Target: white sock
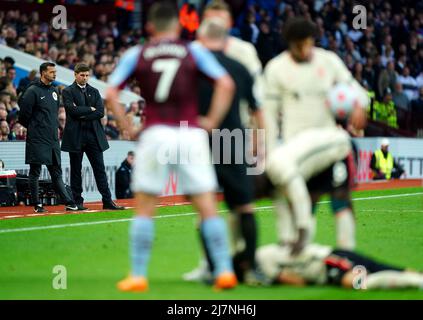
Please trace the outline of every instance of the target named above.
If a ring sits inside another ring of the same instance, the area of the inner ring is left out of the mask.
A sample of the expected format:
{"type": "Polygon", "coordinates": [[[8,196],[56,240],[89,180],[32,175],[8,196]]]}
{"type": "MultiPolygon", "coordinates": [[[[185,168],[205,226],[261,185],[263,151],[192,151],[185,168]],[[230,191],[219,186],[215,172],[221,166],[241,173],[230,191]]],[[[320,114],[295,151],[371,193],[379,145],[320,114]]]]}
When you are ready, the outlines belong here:
{"type": "Polygon", "coordinates": [[[235,212],[230,212],[227,217],[228,224],[230,231],[230,248],[231,254],[232,256],[238,252],[240,252],[244,250],[245,246],[245,242],[241,234],[239,218],[239,214],[235,212]]]}
{"type": "Polygon", "coordinates": [[[315,238],[316,230],[317,221],[315,216],[313,214],[312,216],[308,237],[308,243],[312,243],[313,242],[315,238]]]}
{"type": "Polygon", "coordinates": [[[341,249],[348,250],[354,250],[356,245],[355,236],[355,221],[352,209],[348,208],[336,213],[336,225],[337,243],[337,247],[341,249]]]}
{"type": "Polygon", "coordinates": [[[312,217],[312,205],[310,195],[303,177],[300,174],[291,179],[286,186],[286,193],[293,210],[294,216],[295,221],[297,228],[304,228],[310,230],[311,223],[312,217]]]}
{"type": "Polygon", "coordinates": [[[423,275],[417,273],[411,272],[389,271],[381,271],[368,275],[366,285],[368,289],[390,289],[413,288],[422,288],[423,284],[423,275]]]}
{"type": "Polygon", "coordinates": [[[274,202],[275,206],[277,222],[276,222],[278,238],[281,244],[287,244],[295,242],[297,236],[294,219],[293,215],[289,206],[286,200],[282,197],[278,197],[274,202]]]}

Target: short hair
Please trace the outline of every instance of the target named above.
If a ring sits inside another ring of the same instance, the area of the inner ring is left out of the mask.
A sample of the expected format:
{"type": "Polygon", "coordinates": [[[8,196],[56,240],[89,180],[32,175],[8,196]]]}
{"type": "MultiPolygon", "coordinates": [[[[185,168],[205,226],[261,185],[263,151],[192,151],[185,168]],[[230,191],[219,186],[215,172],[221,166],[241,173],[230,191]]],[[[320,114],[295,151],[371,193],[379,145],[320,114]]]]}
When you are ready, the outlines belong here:
{"type": "Polygon", "coordinates": [[[13,66],[15,62],[15,61],[12,57],[8,56],[7,56],[2,60],[6,63],[9,63],[13,66]]]}
{"type": "Polygon", "coordinates": [[[283,36],[285,40],[289,43],[304,40],[310,37],[315,38],[317,35],[317,29],[316,25],[312,22],[308,20],[303,17],[295,17],[288,20],[285,27],[283,31],[283,36]]]}
{"type": "Polygon", "coordinates": [[[78,74],[78,73],[90,71],[90,67],[87,64],[83,63],[79,63],[75,65],[74,72],[78,74]]]}
{"type": "Polygon", "coordinates": [[[135,155],[134,151],[129,151],[127,155],[128,156],[135,156],[135,155]]]}
{"type": "Polygon", "coordinates": [[[178,21],[178,13],[177,9],[175,5],[171,3],[166,1],[167,2],[157,2],[153,4],[148,13],[147,21],[153,24],[158,31],[165,31],[169,29],[175,21],[178,21]]]}
{"type": "Polygon", "coordinates": [[[207,4],[204,10],[204,11],[211,10],[227,11],[227,12],[231,13],[230,7],[229,6],[225,1],[221,0],[213,0],[207,4]]]}
{"type": "Polygon", "coordinates": [[[44,62],[46,63],[42,63],[39,68],[40,76],[42,73],[43,72],[48,70],[48,67],[55,67],[55,64],[51,62],[44,62]]]}
{"type": "Polygon", "coordinates": [[[223,22],[221,18],[207,18],[209,19],[204,19],[200,26],[198,30],[198,34],[207,38],[215,40],[221,40],[225,39],[228,34],[224,21],[223,22]]]}

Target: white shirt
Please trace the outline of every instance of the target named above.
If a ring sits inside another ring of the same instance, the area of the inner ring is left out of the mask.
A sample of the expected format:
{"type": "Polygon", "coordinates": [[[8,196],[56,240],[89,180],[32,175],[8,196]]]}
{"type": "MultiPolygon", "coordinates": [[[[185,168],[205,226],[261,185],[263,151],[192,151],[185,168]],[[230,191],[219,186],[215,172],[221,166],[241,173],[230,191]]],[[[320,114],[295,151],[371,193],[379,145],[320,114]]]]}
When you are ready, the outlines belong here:
{"type": "Polygon", "coordinates": [[[418,98],[418,85],[416,79],[410,76],[406,77],[402,76],[398,76],[398,77],[397,81],[401,83],[403,86],[403,90],[404,92],[407,96],[410,101],[418,98]]]}
{"type": "Polygon", "coordinates": [[[286,140],[306,129],[324,127],[336,127],[334,118],[326,104],[326,98],[329,91],[337,82],[351,83],[360,93],[360,103],[363,107],[367,107],[368,100],[367,93],[357,82],[339,57],[333,52],[319,48],[314,48],[312,58],[309,62],[301,63],[294,61],[289,52],[285,51],[270,61],[265,68],[263,81],[264,95],[264,103],[263,108],[266,119],[268,148],[274,146],[277,142],[278,130],[278,115],[282,112],[282,137],[286,140]]]}

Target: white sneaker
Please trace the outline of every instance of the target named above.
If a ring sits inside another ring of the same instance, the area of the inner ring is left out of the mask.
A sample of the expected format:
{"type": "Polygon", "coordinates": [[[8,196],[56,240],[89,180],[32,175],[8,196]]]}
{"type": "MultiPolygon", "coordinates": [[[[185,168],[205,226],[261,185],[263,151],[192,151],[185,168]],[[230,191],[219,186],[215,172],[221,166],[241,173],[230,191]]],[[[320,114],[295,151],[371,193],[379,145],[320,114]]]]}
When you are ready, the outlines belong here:
{"type": "Polygon", "coordinates": [[[201,259],[203,260],[200,260],[199,266],[193,270],[184,274],[183,275],[182,277],[184,281],[193,282],[207,282],[212,281],[213,277],[209,269],[207,261],[205,259],[201,259]]]}

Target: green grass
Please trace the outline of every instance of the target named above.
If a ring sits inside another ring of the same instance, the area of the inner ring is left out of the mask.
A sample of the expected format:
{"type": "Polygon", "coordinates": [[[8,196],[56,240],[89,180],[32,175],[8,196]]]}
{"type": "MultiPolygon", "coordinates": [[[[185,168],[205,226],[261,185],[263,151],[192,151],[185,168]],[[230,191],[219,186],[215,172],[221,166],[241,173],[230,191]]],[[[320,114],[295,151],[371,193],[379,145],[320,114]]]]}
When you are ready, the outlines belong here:
{"type": "MultiPolygon", "coordinates": [[[[181,275],[196,266],[200,255],[200,248],[195,227],[197,218],[195,214],[156,219],[156,236],[149,270],[150,290],[147,294],[129,294],[117,292],[114,284],[129,271],[128,246],[128,221],[114,222],[110,220],[131,218],[133,212],[129,211],[40,217],[0,221],[0,299],[423,299],[423,291],[413,290],[379,291],[358,291],[329,287],[316,287],[302,288],[284,287],[252,288],[241,285],[234,291],[217,293],[205,285],[181,281],[181,275]],[[85,225],[53,229],[45,229],[1,234],[1,230],[68,224],[95,221],[111,221],[103,224],[85,225]],[[67,267],[67,290],[53,290],[52,283],[54,276],[52,270],[56,264],[67,267]]],[[[423,270],[423,195],[397,197],[355,201],[354,205],[356,210],[358,251],[392,264],[423,270]]],[[[316,242],[333,245],[335,239],[334,220],[328,204],[321,204],[318,209],[318,226],[316,242]]],[[[271,209],[259,211],[258,216],[261,245],[276,241],[275,219],[271,209]]],[[[356,198],[423,192],[422,188],[405,189],[354,193],[356,198]]],[[[160,207],[158,217],[193,212],[191,206],[160,207]]],[[[256,206],[270,206],[270,201],[259,201],[256,206]]]]}

